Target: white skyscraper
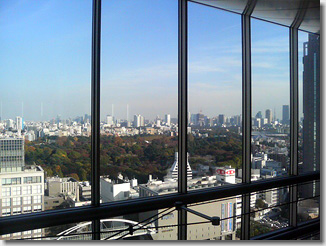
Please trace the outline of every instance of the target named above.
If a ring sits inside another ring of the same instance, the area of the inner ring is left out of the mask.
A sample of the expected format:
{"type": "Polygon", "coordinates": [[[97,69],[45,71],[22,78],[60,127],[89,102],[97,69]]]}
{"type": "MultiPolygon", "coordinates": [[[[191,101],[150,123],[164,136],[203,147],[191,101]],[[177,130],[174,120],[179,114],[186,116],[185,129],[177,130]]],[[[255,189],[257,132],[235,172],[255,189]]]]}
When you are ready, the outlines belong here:
{"type": "Polygon", "coordinates": [[[23,122],[22,117],[17,116],[16,119],[16,129],[17,131],[21,131],[23,128],[23,122]]]}
{"type": "Polygon", "coordinates": [[[170,114],[166,114],[165,117],[165,121],[166,125],[171,125],[171,118],[170,114]]]}
{"type": "Polygon", "coordinates": [[[113,116],[109,115],[107,115],[106,121],[107,125],[112,126],[113,126],[114,122],[113,116]]]}
{"type": "Polygon", "coordinates": [[[140,115],[140,126],[145,126],[144,120],[145,120],[143,116],[140,115]]]}
{"type": "Polygon", "coordinates": [[[134,119],[133,124],[134,127],[140,127],[140,115],[134,115],[134,119]]]}

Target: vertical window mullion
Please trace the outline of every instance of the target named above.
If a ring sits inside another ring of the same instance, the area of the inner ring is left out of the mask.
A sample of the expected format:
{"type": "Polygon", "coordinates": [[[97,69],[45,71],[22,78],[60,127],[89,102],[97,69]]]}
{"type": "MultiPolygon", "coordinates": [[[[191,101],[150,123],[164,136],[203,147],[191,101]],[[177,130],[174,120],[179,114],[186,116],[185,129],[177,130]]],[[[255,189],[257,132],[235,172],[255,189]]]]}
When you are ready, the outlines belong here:
{"type": "MultiPolygon", "coordinates": [[[[289,30],[290,40],[289,39],[290,51],[290,171],[289,175],[298,175],[298,128],[299,112],[298,101],[299,99],[298,82],[298,29],[304,18],[308,5],[308,1],[302,1],[299,9],[289,30]]],[[[298,190],[298,185],[292,185],[289,190],[290,204],[290,217],[289,224],[294,227],[297,226],[297,212],[298,190]]]]}
{"type": "MultiPolygon", "coordinates": [[[[290,32],[290,122],[290,175],[298,175],[298,112],[298,51],[298,29],[290,27],[290,32]]],[[[298,193],[297,185],[292,185],[290,188],[290,226],[297,226],[297,191],[298,193]]]]}
{"type": "MultiPolygon", "coordinates": [[[[242,143],[243,147],[242,164],[242,183],[251,183],[251,137],[252,125],[251,121],[252,113],[252,97],[251,64],[251,15],[253,11],[256,4],[256,0],[249,0],[241,16],[242,40],[242,109],[242,143]]],[[[241,222],[241,240],[250,240],[250,193],[242,194],[241,222]]]]}
{"type": "MultiPolygon", "coordinates": [[[[91,130],[91,186],[91,195],[92,199],[91,201],[93,206],[100,206],[100,49],[101,27],[101,0],[93,0],[93,4],[92,29],[92,50],[91,85],[91,117],[92,121],[91,130]]],[[[100,240],[100,220],[92,220],[92,240],[100,240]]]]}
{"type": "MultiPolygon", "coordinates": [[[[183,194],[187,193],[187,123],[187,112],[188,108],[187,89],[187,69],[187,51],[187,24],[188,20],[187,5],[188,4],[187,0],[179,0],[178,9],[178,153],[179,151],[178,158],[178,190],[179,194],[183,194]]],[[[178,240],[187,240],[187,212],[182,209],[178,209],[178,240]]]]}

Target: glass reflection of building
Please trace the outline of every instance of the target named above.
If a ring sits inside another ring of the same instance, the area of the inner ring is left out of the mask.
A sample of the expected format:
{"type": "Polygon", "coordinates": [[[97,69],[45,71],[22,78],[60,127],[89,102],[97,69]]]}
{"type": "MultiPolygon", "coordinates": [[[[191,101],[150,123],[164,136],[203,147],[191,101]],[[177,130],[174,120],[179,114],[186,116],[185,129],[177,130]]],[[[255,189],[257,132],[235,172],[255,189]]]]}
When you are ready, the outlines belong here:
{"type": "MultiPolygon", "coordinates": [[[[320,49],[319,36],[310,34],[308,41],[303,44],[303,69],[304,67],[303,76],[303,112],[304,116],[303,123],[303,155],[302,172],[316,171],[319,170],[320,160],[320,93],[319,95],[320,87],[320,49]]],[[[305,187],[302,191],[302,196],[305,197],[314,196],[319,193],[319,188],[317,188],[316,184],[311,184],[309,188],[305,187]]]]}

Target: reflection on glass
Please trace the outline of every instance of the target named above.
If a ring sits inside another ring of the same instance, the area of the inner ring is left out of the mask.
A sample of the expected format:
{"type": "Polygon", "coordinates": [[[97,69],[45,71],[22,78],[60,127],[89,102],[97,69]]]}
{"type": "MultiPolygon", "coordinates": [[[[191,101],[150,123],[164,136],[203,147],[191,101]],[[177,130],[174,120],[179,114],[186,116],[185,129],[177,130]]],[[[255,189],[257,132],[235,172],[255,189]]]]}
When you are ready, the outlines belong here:
{"type": "Polygon", "coordinates": [[[241,177],[237,176],[242,164],[241,114],[242,110],[241,101],[242,96],[241,71],[241,23],[240,16],[205,6],[189,2],[189,69],[188,73],[189,79],[189,96],[188,131],[188,170],[192,171],[192,178],[188,176],[188,186],[189,190],[229,184],[241,183],[241,177]]]}
{"type": "Polygon", "coordinates": [[[241,210],[242,200],[240,195],[236,197],[230,197],[225,199],[213,200],[195,204],[191,204],[187,206],[189,208],[195,211],[203,214],[210,217],[220,217],[220,225],[213,225],[210,221],[190,212],[187,212],[187,222],[188,226],[187,231],[187,240],[240,240],[241,216],[241,210]]]}
{"type": "Polygon", "coordinates": [[[290,132],[290,111],[289,108],[290,100],[289,63],[289,37],[287,28],[261,21],[252,19],[252,117],[252,180],[271,178],[288,174],[289,170],[290,132]]]}
{"type": "Polygon", "coordinates": [[[166,208],[164,209],[155,210],[142,213],[133,214],[107,219],[100,220],[102,224],[101,229],[101,239],[104,240],[177,240],[177,212],[175,208],[166,208]]]}
{"type": "MultiPolygon", "coordinates": [[[[299,32],[299,124],[298,151],[299,173],[302,173],[320,170],[320,47],[319,36],[303,32],[299,32]]],[[[314,196],[319,193],[320,188],[319,183],[313,182],[304,186],[305,188],[299,190],[299,197],[305,197],[314,196]]]]}
{"type": "Polygon", "coordinates": [[[281,187],[251,194],[251,203],[250,226],[250,236],[252,237],[256,236],[272,231],[287,227],[289,226],[289,191],[288,187],[281,187]]]}
{"type": "Polygon", "coordinates": [[[319,194],[320,188],[320,182],[318,181],[311,181],[313,182],[306,183],[298,186],[298,190],[299,190],[297,207],[298,211],[298,222],[305,222],[305,221],[318,218],[320,215],[320,192],[319,194]]]}
{"type": "Polygon", "coordinates": [[[178,49],[178,21],[177,17],[178,9],[177,1],[169,0],[130,0],[124,1],[114,0],[112,1],[102,1],[102,35],[101,94],[101,124],[100,128],[101,140],[101,160],[100,167],[101,197],[103,203],[137,198],[147,196],[142,190],[158,195],[170,192],[177,192],[177,181],[172,168],[177,150],[177,121],[178,49]]]}
{"type": "Polygon", "coordinates": [[[319,130],[320,132],[319,111],[319,107],[320,99],[319,95],[320,83],[319,76],[320,72],[319,67],[319,36],[300,32],[300,36],[299,43],[303,49],[300,49],[300,57],[302,57],[300,64],[299,83],[300,81],[300,104],[299,108],[300,116],[300,127],[301,131],[299,144],[300,148],[300,155],[303,167],[299,170],[303,172],[319,170],[320,154],[319,146],[320,142],[319,130]]]}
{"type": "MultiPolygon", "coordinates": [[[[0,2],[1,15],[0,28],[1,57],[0,64],[1,69],[0,82],[1,86],[0,95],[0,217],[31,213],[37,213],[47,210],[80,206],[86,202],[81,189],[81,182],[88,182],[90,178],[90,80],[91,17],[92,1],[88,0],[56,1],[22,1],[15,0],[0,2]]],[[[14,239],[44,236],[44,228],[2,236],[7,239],[14,239]]]]}

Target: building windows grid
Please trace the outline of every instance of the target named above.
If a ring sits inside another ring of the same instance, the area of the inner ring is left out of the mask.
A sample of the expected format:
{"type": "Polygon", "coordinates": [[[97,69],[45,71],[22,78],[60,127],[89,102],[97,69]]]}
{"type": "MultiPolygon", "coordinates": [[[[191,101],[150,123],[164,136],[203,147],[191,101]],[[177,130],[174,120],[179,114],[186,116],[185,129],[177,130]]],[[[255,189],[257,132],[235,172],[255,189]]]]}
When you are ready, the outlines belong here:
{"type": "MultiPolygon", "coordinates": [[[[23,190],[23,194],[31,194],[40,193],[42,186],[33,186],[27,186],[26,189],[24,185],[23,190]]],[[[98,0],[94,0],[95,5],[94,3],[95,9],[93,10],[94,12],[94,18],[95,26],[100,25],[100,23],[96,23],[99,20],[96,20],[96,16],[100,14],[100,1],[98,0]],[[97,8],[95,7],[98,6],[97,8]]],[[[2,187],[2,195],[5,196],[9,195],[10,197],[11,192],[10,188],[11,187],[7,188],[2,187]]],[[[12,187],[12,191],[13,195],[20,195],[21,191],[21,187],[12,187]]],[[[182,163],[180,166],[180,169],[183,175],[179,176],[181,177],[185,177],[183,178],[184,180],[182,181],[185,181],[187,176],[186,175],[186,168],[182,167],[182,163]]],[[[92,196],[94,197],[95,195],[99,201],[99,190],[94,189],[93,187],[96,186],[95,184],[92,186],[92,192],[93,190],[92,196]]],[[[244,168],[243,172],[248,174],[249,171],[249,179],[247,179],[248,183],[250,183],[250,169],[248,172],[248,165],[247,163],[247,167],[245,163],[243,170],[244,168]]],[[[93,169],[92,175],[93,180],[95,180],[98,184],[99,182],[99,178],[94,170],[93,169]],[[95,175],[95,179],[94,177],[95,175]]],[[[17,213],[21,212],[21,209],[20,211],[18,210],[22,208],[14,208],[13,212],[14,214],[17,213]]],[[[184,151],[180,152],[180,153],[184,153],[184,156],[180,158],[182,158],[185,160],[187,159],[186,154],[188,152],[184,151]]],[[[95,94],[94,93],[95,97],[94,97],[92,102],[94,105],[95,101],[95,100],[99,100],[98,96],[95,94]]],[[[243,151],[250,153],[250,146],[244,145],[247,148],[243,151]]],[[[96,153],[96,150],[99,149],[99,147],[96,143],[95,145],[93,144],[92,148],[94,148],[96,153]]],[[[15,148],[12,148],[0,146],[1,149],[6,150],[13,149],[15,148]]],[[[100,32],[98,31],[96,32],[95,30],[94,34],[95,36],[98,35],[97,38],[99,38],[100,34],[100,32]]],[[[178,144],[181,144],[182,146],[186,146],[186,142],[183,140],[178,144]]],[[[94,66],[93,71],[94,73],[94,70],[99,69],[99,64],[98,64],[94,66]]],[[[95,51],[96,51],[96,47],[93,47],[93,56],[96,56],[95,51]]],[[[93,158],[93,164],[92,162],[93,168],[100,163],[95,163],[93,158]]],[[[97,200],[93,198],[92,201],[93,204],[96,204],[98,202],[97,200]]],[[[28,183],[32,182],[33,184],[33,181],[29,181],[24,179],[24,183],[28,183]]],[[[94,125],[95,130],[99,130],[95,128],[97,128],[97,124],[94,124],[94,125]]],[[[22,146],[19,146],[19,143],[16,148],[22,148],[22,146]]],[[[181,135],[186,135],[186,130],[183,134],[182,132],[181,135]]],[[[27,197],[25,201],[25,196],[24,199],[24,205],[27,200],[27,197]]],[[[98,221],[96,220],[92,222],[95,224],[98,221]]],[[[180,2],[186,2],[188,1],[180,0],[180,2]]],[[[182,51],[181,52],[181,53],[186,51],[186,49],[182,51]]],[[[99,119],[98,117],[98,122],[94,122],[96,123],[99,123],[99,119]]],[[[183,11],[187,9],[182,9],[180,10],[183,11]]],[[[183,71],[179,71],[179,73],[182,72],[184,72],[184,69],[183,71]]],[[[95,117],[97,117],[92,114],[93,118],[95,117]]],[[[4,213],[3,214],[4,209],[3,208],[2,213],[3,215],[4,213]]],[[[183,103],[179,101],[179,104],[183,103]]],[[[245,105],[242,105],[242,107],[245,107],[245,105]]],[[[210,200],[208,196],[207,200],[210,200]]],[[[39,231],[41,231],[41,229],[36,230],[39,231]]],[[[183,22],[187,19],[184,20],[180,22],[183,22]]],[[[98,155],[97,158],[94,158],[98,160],[98,155]]],[[[249,27],[244,27],[247,28],[251,28],[249,27]]],[[[100,48],[98,47],[97,47],[98,50],[100,48]]],[[[99,101],[95,102],[98,103],[99,103],[99,101]]],[[[99,116],[99,111],[98,114],[97,116],[99,116]]],[[[250,118],[251,121],[251,115],[249,118],[250,118]]],[[[38,197],[36,200],[38,201],[38,197]]],[[[18,233],[14,233],[17,234],[18,236],[18,233]]],[[[100,79],[98,78],[97,78],[98,80],[100,79]]],[[[248,126],[247,129],[249,129],[248,126]]],[[[297,165],[297,164],[298,163],[294,164],[297,165]]],[[[93,132],[93,127],[92,130],[93,132]]],[[[245,176],[244,174],[243,177],[245,176]]],[[[155,199],[154,197],[153,200],[155,199]]]]}

